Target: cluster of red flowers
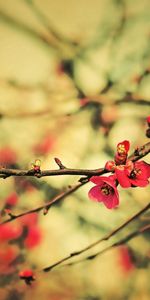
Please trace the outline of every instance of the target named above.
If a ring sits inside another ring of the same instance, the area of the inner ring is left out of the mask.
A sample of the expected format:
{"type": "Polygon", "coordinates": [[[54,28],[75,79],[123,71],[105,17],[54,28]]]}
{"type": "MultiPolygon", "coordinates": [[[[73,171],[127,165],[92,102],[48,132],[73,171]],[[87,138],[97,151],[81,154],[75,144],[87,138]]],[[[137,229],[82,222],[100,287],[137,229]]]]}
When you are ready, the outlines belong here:
{"type": "MultiPolygon", "coordinates": [[[[26,249],[32,249],[38,245],[41,241],[42,236],[41,234],[41,230],[38,225],[38,217],[37,213],[32,213],[32,214],[21,217],[19,221],[15,224],[7,223],[0,226],[0,241],[1,245],[0,254],[0,273],[1,275],[13,273],[15,265],[14,266],[13,262],[16,261],[20,254],[18,241],[21,239],[23,244],[26,249]],[[22,237],[24,237],[23,240],[22,241],[22,237]],[[14,244],[15,240],[17,242],[14,244]],[[24,232],[25,232],[25,236],[24,236],[24,232]],[[13,240],[13,245],[12,243],[13,240]]],[[[7,198],[7,201],[8,199],[7,204],[14,204],[15,195],[12,195],[7,198]]]]}
{"type": "Polygon", "coordinates": [[[103,202],[105,206],[109,209],[115,208],[119,203],[119,194],[117,189],[118,183],[122,188],[137,187],[145,187],[149,184],[150,170],[150,165],[143,161],[133,162],[128,159],[128,153],[130,146],[130,142],[126,140],[121,142],[117,146],[117,150],[114,161],[108,161],[105,166],[106,170],[115,173],[107,177],[105,176],[94,176],[89,180],[97,185],[91,188],[88,194],[90,199],[99,202],[103,202]]]}

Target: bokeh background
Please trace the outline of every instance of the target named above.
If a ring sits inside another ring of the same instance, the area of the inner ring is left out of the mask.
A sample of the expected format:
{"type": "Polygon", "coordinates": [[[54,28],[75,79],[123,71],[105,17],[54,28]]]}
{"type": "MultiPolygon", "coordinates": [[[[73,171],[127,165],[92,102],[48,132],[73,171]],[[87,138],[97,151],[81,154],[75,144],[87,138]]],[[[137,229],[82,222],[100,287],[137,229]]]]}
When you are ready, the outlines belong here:
{"type": "MultiPolygon", "coordinates": [[[[131,153],[134,148],[147,142],[146,133],[146,118],[150,112],[150,0],[104,0],[42,0],[0,0],[0,165],[21,168],[30,168],[35,159],[41,159],[41,169],[57,168],[53,157],[59,157],[66,166],[74,168],[98,168],[104,166],[105,162],[113,157],[117,143],[125,139],[131,141],[131,153]]],[[[145,234],[129,242],[126,246],[113,249],[94,259],[70,266],[60,267],[44,275],[40,270],[72,252],[83,248],[121,224],[146,204],[149,200],[149,187],[124,190],[120,189],[120,206],[113,210],[108,210],[101,204],[91,202],[88,198],[88,190],[93,185],[89,183],[67,198],[52,207],[46,217],[42,213],[14,221],[0,231],[0,299],[13,300],[27,299],[64,300],[121,300],[125,299],[138,300],[148,300],[150,296],[150,288],[149,284],[150,272],[148,268],[150,255],[149,235],[145,234]],[[18,272],[26,267],[35,270],[36,280],[31,287],[19,279],[18,272]]],[[[13,178],[1,179],[1,220],[6,217],[5,208],[11,208],[13,212],[19,213],[46,203],[68,186],[77,182],[78,176],[59,176],[40,179],[22,178],[13,178]]],[[[149,222],[150,217],[148,213],[112,239],[82,255],[84,257],[110,245],[141,225],[149,222]]],[[[144,161],[150,162],[147,156],[144,161]]],[[[78,257],[71,260],[76,261],[78,257]]]]}

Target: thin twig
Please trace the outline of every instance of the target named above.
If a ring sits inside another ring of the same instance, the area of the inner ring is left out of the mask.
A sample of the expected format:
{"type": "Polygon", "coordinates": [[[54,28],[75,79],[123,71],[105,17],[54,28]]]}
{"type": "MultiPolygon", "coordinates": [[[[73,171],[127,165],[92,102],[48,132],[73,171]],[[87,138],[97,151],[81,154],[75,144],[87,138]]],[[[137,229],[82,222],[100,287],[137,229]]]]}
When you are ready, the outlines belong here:
{"type": "Polygon", "coordinates": [[[42,11],[38,7],[35,3],[34,1],[30,0],[24,0],[25,2],[28,6],[32,12],[37,18],[41,23],[48,31],[56,41],[60,43],[61,42],[65,44],[69,44],[71,46],[77,46],[77,44],[69,39],[63,35],[56,31],[50,22],[51,21],[47,19],[46,15],[44,15],[42,11]]]}
{"type": "Polygon", "coordinates": [[[108,240],[119,232],[125,227],[136,219],[141,215],[147,211],[149,208],[150,210],[150,203],[148,203],[145,207],[138,212],[118,227],[112,231],[108,234],[107,234],[103,237],[99,239],[93,243],[82,249],[78,251],[75,251],[71,253],[67,256],[58,261],[51,265],[43,269],[44,272],[46,272],[50,271],[56,267],[56,266],[60,265],[64,262],[69,260],[73,257],[78,256],[81,254],[82,254],[88,250],[91,249],[96,246],[103,242],[108,240]]]}
{"type": "Polygon", "coordinates": [[[54,198],[45,204],[36,208],[34,208],[30,210],[24,212],[17,215],[13,214],[9,214],[10,218],[7,219],[0,223],[0,225],[2,225],[13,221],[23,216],[31,214],[43,210],[43,213],[46,214],[51,206],[53,204],[65,198],[75,191],[88,182],[88,178],[87,180],[83,180],[83,181],[76,184],[71,187],[66,191],[62,192],[54,198]]]}

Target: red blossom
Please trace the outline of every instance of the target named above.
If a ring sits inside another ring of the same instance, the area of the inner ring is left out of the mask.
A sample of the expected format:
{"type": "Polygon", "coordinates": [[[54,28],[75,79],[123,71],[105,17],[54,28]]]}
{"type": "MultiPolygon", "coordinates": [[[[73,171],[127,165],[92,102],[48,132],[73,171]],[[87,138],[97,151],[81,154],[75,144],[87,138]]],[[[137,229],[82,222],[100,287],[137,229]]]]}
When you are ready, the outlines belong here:
{"type": "Polygon", "coordinates": [[[102,176],[94,176],[89,180],[96,184],[96,186],[92,187],[89,192],[88,195],[91,200],[99,202],[103,202],[105,206],[109,209],[115,208],[119,203],[119,195],[115,184],[116,176],[114,175],[112,175],[108,177],[102,176]]]}
{"type": "Polygon", "coordinates": [[[118,165],[127,163],[126,162],[126,161],[128,153],[130,146],[130,145],[129,141],[125,140],[125,141],[118,143],[117,148],[117,152],[115,156],[115,163],[118,165]]]}
{"type": "Polygon", "coordinates": [[[17,204],[18,200],[18,195],[14,192],[12,192],[5,200],[5,205],[8,206],[15,206],[17,204]]]}
{"type": "Polygon", "coordinates": [[[36,225],[38,221],[38,214],[36,213],[30,213],[32,214],[25,215],[20,218],[20,223],[24,226],[31,227],[36,225]]]}
{"type": "Polygon", "coordinates": [[[45,137],[44,138],[41,142],[40,142],[34,146],[33,150],[35,154],[40,155],[48,154],[48,153],[52,151],[55,143],[55,140],[53,136],[49,135],[45,137]]]}
{"type": "Polygon", "coordinates": [[[24,245],[28,248],[30,249],[37,246],[41,241],[42,236],[41,233],[40,229],[36,226],[31,226],[33,227],[29,227],[28,235],[27,236],[24,242],[24,245]]]}
{"type": "Polygon", "coordinates": [[[8,274],[13,272],[14,270],[13,266],[11,266],[11,263],[17,258],[18,254],[18,248],[16,246],[12,246],[4,247],[1,246],[0,251],[0,274],[8,274]]]}
{"type": "Polygon", "coordinates": [[[129,250],[127,246],[121,246],[118,248],[119,260],[119,264],[121,267],[124,274],[128,274],[128,273],[133,271],[134,267],[134,264],[133,264],[131,256],[129,250]]]}
{"type": "Polygon", "coordinates": [[[13,225],[8,223],[6,224],[0,225],[0,240],[3,241],[7,241],[11,240],[16,239],[22,234],[22,230],[21,226],[17,225],[19,224],[15,225],[13,225]]]}
{"type": "Polygon", "coordinates": [[[125,140],[125,141],[118,143],[117,148],[118,155],[119,154],[127,154],[129,150],[130,146],[130,145],[129,141],[125,140]]]}
{"type": "Polygon", "coordinates": [[[122,165],[116,166],[115,171],[115,172],[117,179],[122,187],[124,188],[128,188],[132,186],[136,186],[143,187],[147,186],[149,183],[148,179],[150,176],[150,165],[146,163],[143,161],[141,161],[133,163],[131,161],[127,161],[126,165],[122,165]]]}
{"type": "Polygon", "coordinates": [[[8,165],[8,164],[10,165],[16,163],[17,157],[16,152],[11,148],[7,146],[6,146],[0,149],[0,164],[3,165],[8,165]]]}

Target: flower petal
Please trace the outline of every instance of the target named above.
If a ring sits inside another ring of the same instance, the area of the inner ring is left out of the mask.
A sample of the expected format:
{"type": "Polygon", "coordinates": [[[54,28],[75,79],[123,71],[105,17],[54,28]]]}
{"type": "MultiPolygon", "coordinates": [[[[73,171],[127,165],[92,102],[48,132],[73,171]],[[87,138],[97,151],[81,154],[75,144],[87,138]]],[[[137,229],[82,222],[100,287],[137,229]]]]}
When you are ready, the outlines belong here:
{"type": "Polygon", "coordinates": [[[114,195],[110,195],[106,197],[105,196],[105,200],[103,202],[105,206],[109,209],[115,208],[119,203],[119,199],[116,195],[115,193],[114,195]]]}
{"type": "Polygon", "coordinates": [[[135,166],[138,170],[138,168],[141,169],[142,173],[143,176],[144,174],[146,178],[149,178],[150,176],[150,164],[147,163],[143,161],[138,161],[140,162],[135,162],[135,166]]]}
{"type": "Polygon", "coordinates": [[[143,180],[141,179],[130,179],[130,182],[135,186],[142,187],[146,187],[149,183],[149,181],[144,179],[143,180]]]}
{"type": "Polygon", "coordinates": [[[90,179],[90,181],[98,185],[103,184],[103,182],[101,178],[103,177],[100,176],[92,176],[90,179]]]}
{"type": "Polygon", "coordinates": [[[93,187],[92,187],[88,193],[89,198],[94,201],[100,202],[103,201],[103,193],[102,195],[100,188],[102,188],[98,185],[97,185],[93,187]]]}
{"type": "Polygon", "coordinates": [[[132,187],[131,186],[130,180],[126,174],[125,169],[121,167],[120,169],[120,167],[116,167],[115,172],[115,173],[120,185],[124,188],[132,187]]]}

